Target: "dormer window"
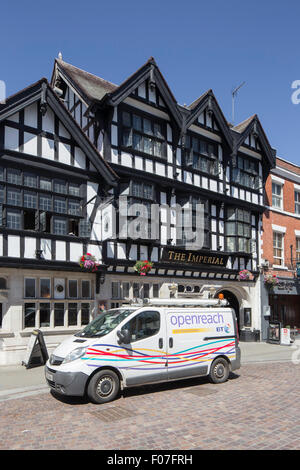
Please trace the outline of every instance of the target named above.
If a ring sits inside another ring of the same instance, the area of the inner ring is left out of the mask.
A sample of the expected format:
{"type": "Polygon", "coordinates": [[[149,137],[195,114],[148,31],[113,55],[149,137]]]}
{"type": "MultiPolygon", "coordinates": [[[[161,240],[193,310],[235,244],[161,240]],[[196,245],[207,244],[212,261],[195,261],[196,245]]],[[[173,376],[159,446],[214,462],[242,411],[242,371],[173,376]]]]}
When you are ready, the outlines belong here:
{"type": "Polygon", "coordinates": [[[259,176],[259,165],[258,161],[253,160],[246,157],[239,156],[236,160],[235,164],[233,166],[233,180],[234,182],[251,189],[258,189],[262,186],[261,182],[261,178],[259,176]]]}
{"type": "Polygon", "coordinates": [[[197,170],[213,175],[218,175],[217,145],[206,141],[195,136],[186,135],[185,140],[185,165],[197,170]]]}
{"type": "Polygon", "coordinates": [[[166,158],[166,152],[164,144],[165,139],[164,134],[163,124],[150,118],[133,113],[125,111],[122,114],[122,145],[127,148],[131,148],[135,151],[162,158],[166,158]]]}

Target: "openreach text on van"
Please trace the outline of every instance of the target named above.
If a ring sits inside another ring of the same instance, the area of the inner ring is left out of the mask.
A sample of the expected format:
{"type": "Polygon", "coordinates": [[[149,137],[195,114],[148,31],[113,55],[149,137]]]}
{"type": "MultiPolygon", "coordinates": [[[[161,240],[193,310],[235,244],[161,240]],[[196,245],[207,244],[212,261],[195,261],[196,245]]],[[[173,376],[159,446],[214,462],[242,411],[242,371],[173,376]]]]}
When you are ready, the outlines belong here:
{"type": "Polygon", "coordinates": [[[192,325],[201,323],[202,324],[224,323],[224,319],[222,314],[218,313],[214,314],[206,314],[198,315],[200,314],[182,315],[176,315],[178,316],[173,315],[170,317],[170,321],[173,326],[192,325]]]}

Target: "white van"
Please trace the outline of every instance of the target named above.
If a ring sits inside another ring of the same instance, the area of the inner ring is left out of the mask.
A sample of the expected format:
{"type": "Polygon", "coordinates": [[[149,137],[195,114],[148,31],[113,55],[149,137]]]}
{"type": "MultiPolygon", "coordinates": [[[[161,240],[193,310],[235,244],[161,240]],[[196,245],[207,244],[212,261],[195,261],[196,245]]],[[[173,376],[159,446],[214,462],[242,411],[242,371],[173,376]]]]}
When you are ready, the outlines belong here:
{"type": "Polygon", "coordinates": [[[121,389],[127,387],[208,375],[212,382],[219,383],[226,381],[230,371],[240,368],[240,352],[236,319],[234,311],[226,306],[228,302],[218,299],[154,299],[143,305],[125,305],[119,308],[106,311],[96,318],[80,332],[62,342],[50,357],[45,367],[45,376],[50,387],[57,392],[65,395],[82,396],[86,394],[93,403],[103,403],[113,400],[121,389]]]}

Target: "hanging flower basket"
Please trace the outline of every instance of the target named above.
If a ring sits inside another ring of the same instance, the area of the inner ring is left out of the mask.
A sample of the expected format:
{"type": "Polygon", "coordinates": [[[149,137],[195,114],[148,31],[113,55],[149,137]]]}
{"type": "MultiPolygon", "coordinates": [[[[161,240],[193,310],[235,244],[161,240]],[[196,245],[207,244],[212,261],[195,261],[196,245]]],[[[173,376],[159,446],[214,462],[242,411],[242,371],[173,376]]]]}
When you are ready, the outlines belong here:
{"type": "Polygon", "coordinates": [[[249,270],[245,269],[239,272],[239,280],[244,280],[246,281],[251,279],[252,278],[252,274],[249,270]]]}
{"type": "Polygon", "coordinates": [[[152,269],[153,265],[153,263],[149,261],[145,260],[146,261],[137,261],[134,267],[134,270],[140,274],[138,275],[144,276],[152,269]]]}
{"type": "Polygon", "coordinates": [[[83,269],[93,272],[97,271],[99,265],[100,264],[96,262],[96,258],[92,255],[90,253],[86,253],[86,254],[80,257],[79,262],[80,267],[83,269]]]}
{"type": "Polygon", "coordinates": [[[272,288],[278,284],[280,282],[275,274],[269,274],[264,276],[264,281],[266,286],[272,288]]]}

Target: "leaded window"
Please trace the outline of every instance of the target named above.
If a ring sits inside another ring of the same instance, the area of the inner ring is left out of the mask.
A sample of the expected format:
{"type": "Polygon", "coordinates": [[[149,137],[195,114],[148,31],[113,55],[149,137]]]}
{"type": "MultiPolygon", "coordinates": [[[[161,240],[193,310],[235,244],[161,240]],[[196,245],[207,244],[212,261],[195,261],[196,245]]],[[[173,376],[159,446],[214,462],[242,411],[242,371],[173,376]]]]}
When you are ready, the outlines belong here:
{"type": "Polygon", "coordinates": [[[202,172],[207,173],[213,175],[217,175],[219,172],[219,165],[217,155],[217,144],[209,142],[192,135],[187,134],[185,137],[184,156],[185,154],[185,165],[193,168],[202,172]]]}
{"type": "Polygon", "coordinates": [[[236,208],[227,208],[226,229],[226,237],[227,251],[234,252],[244,252],[249,253],[255,250],[256,244],[256,240],[251,239],[252,232],[251,225],[251,213],[247,210],[236,208]]]}
{"type": "Polygon", "coordinates": [[[164,135],[163,124],[147,117],[138,115],[138,114],[125,111],[122,114],[122,144],[123,146],[132,148],[137,151],[162,158],[166,158],[166,151],[164,145],[165,136],[164,135]]]}
{"type": "Polygon", "coordinates": [[[233,163],[233,167],[232,180],[236,183],[251,189],[255,189],[258,190],[262,186],[262,182],[259,173],[259,162],[255,160],[243,156],[238,156],[233,163]]]}

